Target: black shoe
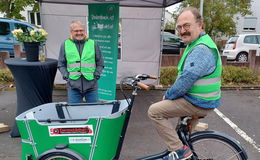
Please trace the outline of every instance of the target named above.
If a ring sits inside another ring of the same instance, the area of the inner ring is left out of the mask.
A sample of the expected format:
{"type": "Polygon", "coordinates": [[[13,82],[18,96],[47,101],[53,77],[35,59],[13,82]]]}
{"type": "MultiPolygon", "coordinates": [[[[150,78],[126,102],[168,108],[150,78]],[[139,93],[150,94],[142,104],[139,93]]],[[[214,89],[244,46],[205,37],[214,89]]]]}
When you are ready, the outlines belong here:
{"type": "Polygon", "coordinates": [[[175,151],[168,154],[167,156],[163,157],[163,160],[186,160],[190,158],[193,154],[191,150],[188,146],[184,145],[186,146],[183,146],[183,148],[175,151]]]}

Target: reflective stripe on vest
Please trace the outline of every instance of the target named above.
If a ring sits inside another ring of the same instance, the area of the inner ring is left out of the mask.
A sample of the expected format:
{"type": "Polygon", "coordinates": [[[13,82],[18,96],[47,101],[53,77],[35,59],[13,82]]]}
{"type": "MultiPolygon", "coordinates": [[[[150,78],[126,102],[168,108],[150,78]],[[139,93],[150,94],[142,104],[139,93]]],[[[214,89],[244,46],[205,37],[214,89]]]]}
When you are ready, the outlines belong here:
{"type": "Polygon", "coordinates": [[[70,72],[70,75],[76,76],[79,75],[92,75],[92,73],[84,73],[84,74],[80,72],[70,72]]]}
{"type": "MultiPolygon", "coordinates": [[[[221,82],[221,77],[214,77],[216,78],[203,79],[199,79],[192,85],[205,85],[214,83],[221,82]]],[[[179,78],[179,75],[176,77],[179,78]]]]}
{"type": "Polygon", "coordinates": [[[80,66],[84,67],[93,67],[94,69],[95,65],[96,64],[84,63],[76,63],[74,64],[68,64],[67,67],[68,68],[82,67],[80,66]]]}
{"type": "Polygon", "coordinates": [[[82,51],[81,58],[75,43],[69,39],[65,41],[65,54],[67,62],[67,70],[69,73],[69,78],[73,80],[75,80],[79,79],[82,74],[87,80],[93,80],[94,78],[95,66],[96,68],[95,59],[95,50],[94,41],[90,39],[89,39],[84,43],[84,47],[82,51]]]}
{"type": "Polygon", "coordinates": [[[220,98],[221,96],[221,90],[220,92],[221,84],[221,76],[222,68],[221,59],[216,46],[212,39],[207,35],[204,35],[200,37],[200,38],[188,45],[184,52],[182,57],[178,65],[178,76],[182,75],[184,64],[185,64],[185,60],[194,47],[200,44],[203,44],[212,49],[217,58],[217,63],[215,71],[209,75],[202,77],[195,82],[192,87],[188,92],[191,96],[206,100],[216,100],[220,98]]]}
{"type": "Polygon", "coordinates": [[[220,82],[221,82],[221,77],[214,77],[216,78],[204,79],[200,79],[196,81],[193,85],[206,85],[215,83],[220,82]]]}
{"type": "Polygon", "coordinates": [[[189,93],[192,95],[197,96],[210,98],[211,97],[217,97],[220,93],[221,92],[219,89],[219,91],[208,93],[202,94],[204,93],[198,94],[200,93],[189,93]]]}

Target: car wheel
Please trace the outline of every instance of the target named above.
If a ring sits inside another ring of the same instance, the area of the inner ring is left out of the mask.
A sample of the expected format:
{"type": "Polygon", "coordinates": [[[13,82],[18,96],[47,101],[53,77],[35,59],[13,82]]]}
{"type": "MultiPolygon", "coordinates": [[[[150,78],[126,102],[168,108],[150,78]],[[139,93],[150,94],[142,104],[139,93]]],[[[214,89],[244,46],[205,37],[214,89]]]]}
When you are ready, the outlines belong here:
{"type": "Polygon", "coordinates": [[[247,62],[248,60],[248,54],[246,52],[242,52],[238,54],[236,60],[240,62],[247,62]]]}

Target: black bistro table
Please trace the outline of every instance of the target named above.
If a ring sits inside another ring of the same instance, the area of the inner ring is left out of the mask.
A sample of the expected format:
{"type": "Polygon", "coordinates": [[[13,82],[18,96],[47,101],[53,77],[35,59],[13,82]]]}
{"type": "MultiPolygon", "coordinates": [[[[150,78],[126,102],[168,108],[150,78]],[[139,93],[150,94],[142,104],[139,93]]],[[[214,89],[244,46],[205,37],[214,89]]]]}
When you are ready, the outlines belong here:
{"type": "MultiPolygon", "coordinates": [[[[24,58],[12,58],[5,60],[5,62],[12,73],[14,77],[16,86],[17,100],[17,105],[16,116],[30,109],[39,105],[52,102],[52,98],[53,84],[55,77],[57,69],[57,60],[48,58],[47,57],[45,62],[29,62],[24,58]]],[[[10,135],[12,137],[21,137],[18,129],[16,123],[14,123],[10,135]]]]}

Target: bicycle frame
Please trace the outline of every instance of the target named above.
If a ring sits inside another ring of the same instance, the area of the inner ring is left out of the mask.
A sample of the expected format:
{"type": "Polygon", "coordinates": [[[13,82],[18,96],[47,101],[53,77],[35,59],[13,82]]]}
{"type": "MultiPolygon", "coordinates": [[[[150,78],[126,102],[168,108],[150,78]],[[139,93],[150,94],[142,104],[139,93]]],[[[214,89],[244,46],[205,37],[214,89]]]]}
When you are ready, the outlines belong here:
{"type": "Polygon", "coordinates": [[[134,90],[132,92],[130,100],[131,100],[127,110],[126,113],[126,115],[123,127],[121,134],[120,140],[119,143],[116,154],[115,158],[112,160],[118,160],[120,155],[123,143],[127,129],[129,122],[131,114],[132,108],[134,103],[135,97],[137,94],[137,88],[134,88],[134,90]]]}
{"type": "MultiPolygon", "coordinates": [[[[186,117],[182,117],[176,129],[178,135],[183,144],[188,146],[192,149],[193,153],[192,160],[198,160],[196,152],[194,152],[193,143],[192,145],[192,140],[197,138],[198,137],[202,136],[202,137],[206,135],[212,137],[216,136],[217,137],[221,137],[230,144],[233,144],[233,147],[236,146],[237,150],[241,151],[241,157],[244,157],[243,160],[247,160],[247,155],[244,149],[239,143],[237,140],[223,133],[216,131],[210,130],[212,131],[203,131],[192,133],[191,134],[192,127],[191,120],[194,118],[198,119],[203,117],[194,116],[190,117],[188,116],[186,117]]],[[[130,100],[131,98],[131,102],[129,105],[128,111],[127,118],[125,122],[124,127],[122,134],[122,140],[120,141],[120,145],[119,145],[117,154],[114,160],[118,160],[120,153],[123,141],[125,135],[132,109],[135,97],[137,94],[137,88],[135,85],[134,91],[133,91],[130,100]]],[[[138,160],[157,160],[162,158],[170,153],[168,150],[166,150],[162,152],[161,153],[137,159],[138,160]]],[[[145,85],[144,87],[141,88],[145,88],[145,85]]]]}
{"type": "MultiPolygon", "coordinates": [[[[118,160],[119,158],[123,143],[129,122],[131,114],[132,109],[134,102],[136,94],[137,96],[137,91],[138,89],[136,86],[132,92],[130,100],[131,100],[131,101],[128,107],[127,113],[124,125],[122,132],[122,133],[118,147],[116,156],[115,157],[113,160],[118,160]]],[[[169,154],[170,152],[167,150],[164,151],[160,153],[144,157],[136,159],[137,160],[153,160],[161,158],[169,154]]]]}

